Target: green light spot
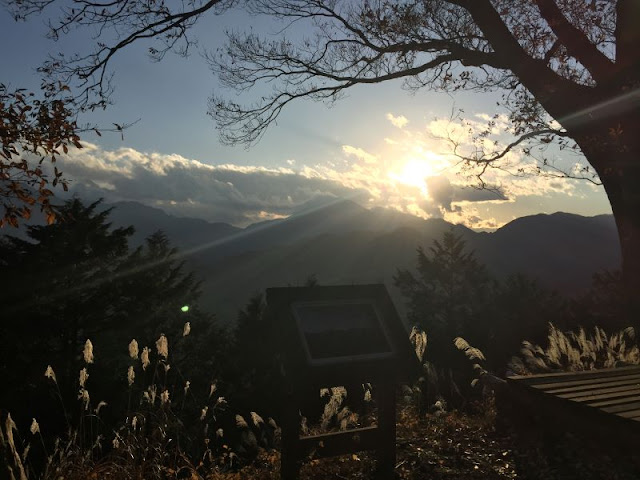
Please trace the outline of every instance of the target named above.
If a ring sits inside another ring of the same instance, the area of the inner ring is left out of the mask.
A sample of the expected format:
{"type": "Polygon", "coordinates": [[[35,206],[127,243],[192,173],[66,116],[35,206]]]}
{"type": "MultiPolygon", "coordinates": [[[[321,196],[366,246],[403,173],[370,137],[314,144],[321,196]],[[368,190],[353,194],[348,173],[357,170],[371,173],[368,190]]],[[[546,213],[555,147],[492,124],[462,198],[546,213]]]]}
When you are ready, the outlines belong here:
{"type": "Polygon", "coordinates": [[[182,313],[183,312],[188,312],[189,310],[189,306],[187,305],[183,306],[181,308],[182,313]]]}

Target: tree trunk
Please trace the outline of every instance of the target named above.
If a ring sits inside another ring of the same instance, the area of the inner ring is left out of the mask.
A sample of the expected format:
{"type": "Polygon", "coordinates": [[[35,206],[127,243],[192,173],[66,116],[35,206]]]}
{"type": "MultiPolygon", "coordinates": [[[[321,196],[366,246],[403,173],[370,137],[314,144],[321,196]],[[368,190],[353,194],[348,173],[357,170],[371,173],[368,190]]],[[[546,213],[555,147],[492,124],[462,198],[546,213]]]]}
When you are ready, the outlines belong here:
{"type": "Polygon", "coordinates": [[[619,169],[618,178],[606,178],[602,181],[611,204],[618,231],[622,256],[622,266],[623,282],[625,291],[627,322],[631,325],[640,327],[640,166],[629,166],[619,169]]]}
{"type": "MultiPolygon", "coordinates": [[[[608,197],[617,226],[622,256],[622,269],[626,318],[627,324],[635,327],[640,337],[640,148],[627,142],[625,150],[615,149],[607,153],[599,152],[598,156],[601,161],[593,161],[588,154],[587,159],[596,167],[608,197]]],[[[635,134],[640,135],[640,131],[635,134]]]]}

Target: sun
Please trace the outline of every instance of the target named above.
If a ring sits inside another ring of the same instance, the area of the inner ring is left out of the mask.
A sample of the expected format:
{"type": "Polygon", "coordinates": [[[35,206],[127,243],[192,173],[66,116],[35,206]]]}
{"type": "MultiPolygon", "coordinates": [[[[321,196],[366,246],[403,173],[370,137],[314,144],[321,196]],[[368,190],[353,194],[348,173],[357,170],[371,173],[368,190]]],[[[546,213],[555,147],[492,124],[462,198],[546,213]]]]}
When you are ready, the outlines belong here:
{"type": "Polygon", "coordinates": [[[389,172],[389,177],[393,180],[402,184],[419,188],[424,196],[428,194],[425,179],[428,177],[436,176],[441,174],[442,166],[442,160],[439,155],[432,152],[421,152],[421,156],[415,156],[402,160],[398,162],[398,168],[389,172]]]}

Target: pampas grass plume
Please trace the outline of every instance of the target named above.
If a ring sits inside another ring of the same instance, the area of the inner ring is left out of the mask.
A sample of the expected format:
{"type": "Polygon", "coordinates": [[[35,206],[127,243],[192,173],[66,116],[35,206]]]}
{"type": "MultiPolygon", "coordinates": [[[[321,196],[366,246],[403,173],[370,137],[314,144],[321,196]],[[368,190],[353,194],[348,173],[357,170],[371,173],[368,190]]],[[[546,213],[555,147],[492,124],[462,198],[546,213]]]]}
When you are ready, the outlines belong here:
{"type": "Polygon", "coordinates": [[[89,376],[88,372],[86,368],[82,368],[79,373],[79,387],[84,388],[89,376]]]}
{"type": "Polygon", "coordinates": [[[57,383],[57,381],[56,376],[54,371],[50,365],[48,365],[46,370],[44,374],[45,377],[50,379],[57,383]]]}
{"type": "Polygon", "coordinates": [[[235,416],[236,426],[239,428],[248,428],[248,425],[244,418],[241,415],[237,414],[235,416]]]}
{"type": "Polygon", "coordinates": [[[162,333],[156,342],[156,346],[158,355],[165,358],[166,360],[168,357],[168,341],[165,335],[163,334],[162,333]]]}
{"type": "Polygon", "coordinates": [[[144,347],[140,357],[142,364],[143,370],[147,370],[146,369],[150,364],[150,360],[149,356],[150,350],[148,347],[144,347]]]}
{"type": "Polygon", "coordinates": [[[264,424],[264,421],[260,415],[259,415],[255,412],[251,411],[250,414],[253,422],[256,427],[258,427],[261,425],[259,424],[264,424]]]}
{"type": "Polygon", "coordinates": [[[87,390],[83,388],[79,391],[78,397],[81,401],[83,405],[85,410],[87,410],[90,402],[90,396],[88,390],[87,390]]]}
{"type": "Polygon", "coordinates": [[[32,420],[32,422],[30,428],[31,433],[34,435],[40,432],[40,428],[38,423],[34,417],[32,420]]]}
{"type": "Polygon", "coordinates": [[[85,343],[83,351],[83,355],[85,363],[90,364],[94,362],[93,345],[92,343],[88,338],[85,343]]]}
{"type": "Polygon", "coordinates": [[[139,350],[138,342],[134,339],[132,339],[128,346],[129,356],[134,360],[138,358],[139,350]]]}

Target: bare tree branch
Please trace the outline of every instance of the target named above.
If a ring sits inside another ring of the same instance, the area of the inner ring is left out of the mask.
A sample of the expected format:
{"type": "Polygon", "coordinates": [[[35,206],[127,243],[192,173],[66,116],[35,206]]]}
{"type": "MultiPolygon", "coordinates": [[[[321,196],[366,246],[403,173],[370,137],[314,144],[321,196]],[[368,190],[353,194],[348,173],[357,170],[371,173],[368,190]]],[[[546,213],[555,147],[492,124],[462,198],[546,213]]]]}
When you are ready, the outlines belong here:
{"type": "Polygon", "coordinates": [[[614,63],[595,47],[581,30],[570,23],[557,5],[554,0],[534,0],[539,9],[543,17],[557,36],[560,42],[567,48],[568,52],[586,67],[597,82],[607,81],[612,76],[614,63]]]}
{"type": "MultiPolygon", "coordinates": [[[[56,21],[49,21],[49,37],[55,40],[77,26],[96,28],[94,52],[88,54],[60,55],[51,58],[38,69],[46,77],[74,87],[76,107],[81,110],[90,110],[107,107],[113,91],[109,69],[112,59],[117,53],[133,44],[143,40],[154,40],[160,43],[148,49],[149,55],[158,61],[170,50],[186,56],[194,42],[188,35],[188,31],[205,12],[219,13],[232,4],[234,0],[193,0],[179,2],[176,6],[164,0],[115,0],[103,2],[88,0],[73,0],[71,6],[61,6],[61,18],[56,21]]],[[[23,19],[55,4],[57,0],[23,0],[7,2],[16,19],[23,19]]]]}

